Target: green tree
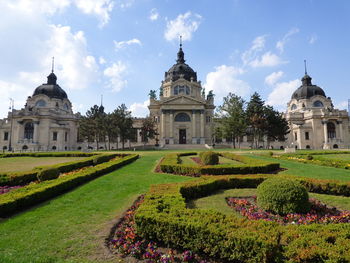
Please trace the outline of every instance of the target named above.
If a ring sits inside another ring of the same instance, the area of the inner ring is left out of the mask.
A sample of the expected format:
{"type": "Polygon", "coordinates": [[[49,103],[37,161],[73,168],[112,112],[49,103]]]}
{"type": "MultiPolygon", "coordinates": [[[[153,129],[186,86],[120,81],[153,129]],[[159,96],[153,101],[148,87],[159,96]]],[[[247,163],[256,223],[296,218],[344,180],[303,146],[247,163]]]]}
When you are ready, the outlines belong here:
{"type": "Polygon", "coordinates": [[[270,141],[273,140],[285,141],[285,135],[289,133],[289,126],[287,121],[283,116],[283,114],[273,109],[273,107],[269,105],[265,106],[265,114],[267,122],[267,124],[265,128],[265,134],[267,138],[267,145],[269,148],[270,141]]]}
{"type": "Polygon", "coordinates": [[[140,133],[142,140],[145,146],[149,139],[153,139],[155,136],[156,131],[155,130],[155,122],[153,118],[149,116],[148,116],[142,121],[142,125],[140,133]]]}
{"type": "Polygon", "coordinates": [[[253,148],[258,148],[259,146],[259,141],[263,141],[264,132],[266,128],[267,124],[266,113],[264,103],[260,96],[256,91],[251,97],[249,102],[247,104],[246,112],[247,120],[249,127],[249,133],[253,136],[252,145],[253,148]]]}
{"type": "Polygon", "coordinates": [[[130,138],[131,131],[133,122],[132,118],[131,113],[124,104],[122,104],[113,112],[117,121],[116,127],[118,130],[119,136],[122,143],[122,148],[124,151],[124,148],[126,140],[130,138]]]}
{"type": "Polygon", "coordinates": [[[247,126],[245,111],[244,112],[245,101],[241,97],[236,95],[230,92],[227,97],[225,97],[222,105],[218,109],[218,114],[220,119],[223,135],[227,137],[231,138],[234,149],[236,146],[236,141],[238,141],[240,146],[240,138],[245,134],[247,126]]]}

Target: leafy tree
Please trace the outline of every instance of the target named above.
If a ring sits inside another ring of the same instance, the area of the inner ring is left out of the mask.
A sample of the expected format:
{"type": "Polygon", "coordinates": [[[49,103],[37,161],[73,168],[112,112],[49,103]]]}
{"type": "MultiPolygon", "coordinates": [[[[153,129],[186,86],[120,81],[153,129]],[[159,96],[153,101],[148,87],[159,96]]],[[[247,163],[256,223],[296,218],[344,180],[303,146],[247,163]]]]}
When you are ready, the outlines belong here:
{"type": "Polygon", "coordinates": [[[268,148],[270,140],[277,140],[282,141],[286,140],[285,135],[289,133],[289,126],[287,121],[283,116],[283,114],[273,109],[273,106],[265,106],[265,114],[267,122],[267,126],[265,128],[265,133],[267,138],[268,148]]]}
{"type": "Polygon", "coordinates": [[[118,131],[122,144],[122,149],[124,150],[125,141],[130,138],[131,131],[133,122],[132,118],[131,113],[124,104],[122,104],[113,112],[117,121],[116,128],[117,126],[118,131]]]}
{"type": "Polygon", "coordinates": [[[142,125],[140,133],[142,140],[145,146],[149,139],[153,139],[155,136],[156,131],[155,130],[155,122],[153,118],[149,116],[148,116],[142,121],[142,125]]]}
{"type": "Polygon", "coordinates": [[[256,148],[258,148],[259,144],[259,140],[260,142],[263,138],[264,134],[264,130],[266,129],[267,124],[267,120],[265,114],[266,113],[264,103],[260,96],[256,91],[251,97],[249,102],[247,104],[246,112],[247,120],[249,127],[249,132],[253,137],[252,146],[256,148]]]}
{"type": "Polygon", "coordinates": [[[241,97],[236,95],[230,92],[227,97],[224,97],[223,105],[219,106],[219,109],[218,109],[221,122],[222,131],[224,136],[232,139],[233,147],[236,148],[236,141],[240,142],[239,138],[245,134],[247,126],[246,115],[244,109],[245,101],[241,97]]]}

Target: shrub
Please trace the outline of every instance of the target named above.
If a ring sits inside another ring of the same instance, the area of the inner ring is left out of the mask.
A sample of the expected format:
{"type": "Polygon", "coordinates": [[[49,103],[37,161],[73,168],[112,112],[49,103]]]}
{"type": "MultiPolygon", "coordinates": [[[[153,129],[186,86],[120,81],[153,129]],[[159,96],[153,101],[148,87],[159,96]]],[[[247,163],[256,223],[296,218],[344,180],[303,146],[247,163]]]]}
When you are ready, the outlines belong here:
{"type": "Polygon", "coordinates": [[[60,173],[58,169],[56,168],[46,168],[48,169],[43,169],[38,172],[37,177],[37,178],[40,182],[48,180],[52,180],[58,178],[60,173]]]}
{"type": "Polygon", "coordinates": [[[217,153],[210,151],[206,151],[208,152],[201,152],[199,155],[200,158],[202,163],[205,165],[215,165],[219,163],[219,155],[217,153]]]}
{"type": "Polygon", "coordinates": [[[312,155],[310,154],[309,153],[306,157],[307,160],[313,160],[314,159],[312,155]]]}
{"type": "Polygon", "coordinates": [[[269,152],[268,153],[269,156],[273,156],[273,152],[271,151],[269,152]]]}
{"type": "Polygon", "coordinates": [[[284,178],[272,178],[265,181],[257,187],[257,201],[259,206],[264,209],[271,212],[283,215],[290,213],[305,213],[310,209],[309,198],[306,188],[296,181],[284,178]]]}

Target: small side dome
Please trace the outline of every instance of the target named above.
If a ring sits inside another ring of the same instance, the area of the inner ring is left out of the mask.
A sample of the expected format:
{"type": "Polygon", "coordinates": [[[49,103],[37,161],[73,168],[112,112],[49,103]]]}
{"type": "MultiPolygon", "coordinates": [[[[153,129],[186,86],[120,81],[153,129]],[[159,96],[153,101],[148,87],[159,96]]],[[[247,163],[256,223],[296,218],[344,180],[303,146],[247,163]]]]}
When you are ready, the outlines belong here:
{"type": "Polygon", "coordinates": [[[42,94],[47,96],[50,98],[54,98],[63,100],[68,98],[66,93],[57,83],[57,78],[56,76],[52,71],[49,76],[46,78],[48,79],[46,84],[43,84],[36,88],[33,94],[33,96],[40,95],[42,94]]]}

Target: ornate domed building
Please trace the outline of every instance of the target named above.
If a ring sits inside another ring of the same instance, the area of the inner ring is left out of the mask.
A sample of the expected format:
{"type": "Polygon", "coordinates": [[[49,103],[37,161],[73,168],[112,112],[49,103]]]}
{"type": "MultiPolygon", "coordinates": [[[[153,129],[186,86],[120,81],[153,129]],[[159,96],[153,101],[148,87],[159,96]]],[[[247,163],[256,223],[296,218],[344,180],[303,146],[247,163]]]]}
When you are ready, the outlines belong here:
{"type": "Polygon", "coordinates": [[[13,110],[8,113],[8,117],[0,121],[0,145],[1,149],[18,151],[23,150],[36,151],[61,150],[75,150],[77,146],[77,134],[78,118],[73,114],[72,105],[68,98],[66,93],[57,83],[57,78],[53,70],[47,78],[47,83],[41,85],[35,89],[33,95],[27,98],[25,106],[20,110],[13,110]]]}
{"type": "Polygon", "coordinates": [[[290,101],[287,106],[286,118],[290,127],[290,131],[288,141],[289,147],[300,149],[321,149],[344,148],[348,148],[350,143],[349,132],[349,117],[346,110],[339,110],[334,108],[331,98],[327,97],[323,89],[316,85],[312,85],[312,79],[305,70],[305,74],[302,80],[302,85],[293,93],[290,101]]]}
{"type": "Polygon", "coordinates": [[[156,122],[160,143],[161,145],[174,144],[210,144],[212,139],[213,116],[214,104],[214,98],[211,91],[206,97],[200,81],[197,81],[197,74],[190,66],[185,63],[184,55],[181,42],[177,57],[176,63],[166,72],[160,88],[159,99],[156,98],[155,91],[151,91],[150,96],[150,104],[149,106],[150,114],[156,122]]]}

